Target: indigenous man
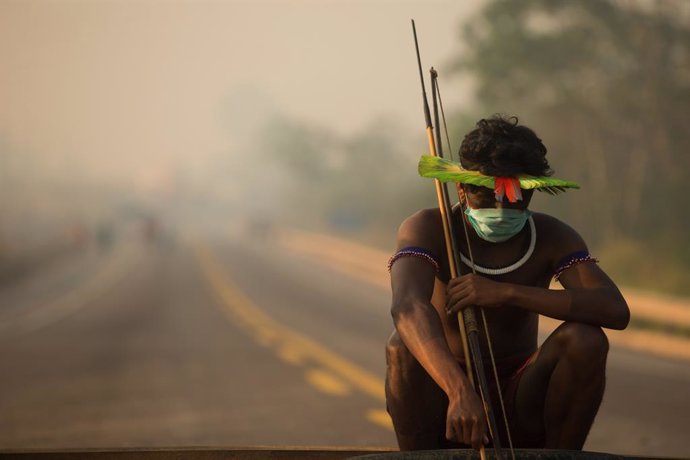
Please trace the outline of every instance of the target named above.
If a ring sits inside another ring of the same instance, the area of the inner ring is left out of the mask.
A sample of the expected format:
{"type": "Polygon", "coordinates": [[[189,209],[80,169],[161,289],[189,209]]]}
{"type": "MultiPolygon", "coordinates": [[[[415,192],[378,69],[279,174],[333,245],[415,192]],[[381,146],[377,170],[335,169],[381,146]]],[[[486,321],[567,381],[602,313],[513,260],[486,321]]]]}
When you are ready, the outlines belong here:
{"type": "MultiPolygon", "coordinates": [[[[496,391],[501,389],[514,447],[582,449],[603,397],[608,343],[602,328],[625,329],[629,320],[629,308],[615,284],[597,264],[580,235],[559,219],[527,209],[535,187],[554,193],[578,184],[546,177],[551,174],[544,145],[531,129],[518,124],[517,119],[496,116],[482,121],[461,142],[460,165],[444,160],[423,175],[456,182],[460,203],[453,209],[463,275],[450,279],[440,212],[438,208],[421,210],[402,222],[397,237],[397,251],[389,263],[392,282],[392,314],[396,330],[387,344],[386,402],[401,450],[428,449],[470,446],[476,449],[488,441],[488,430],[481,400],[468,381],[457,317],[468,305],[484,308],[500,382],[492,388],[497,425],[504,426],[496,391]],[[539,348],[537,342],[539,314],[564,321],[539,348]],[[548,289],[553,276],[565,289],[548,289]],[[478,274],[471,274],[470,249],[478,274]],[[461,226],[468,231],[469,249],[461,226]]],[[[489,359],[486,342],[481,354],[489,359]]],[[[480,321],[480,337],[485,337],[480,321]]],[[[422,157],[433,163],[435,157],[422,157]]],[[[489,367],[488,380],[494,380],[489,367]]]]}

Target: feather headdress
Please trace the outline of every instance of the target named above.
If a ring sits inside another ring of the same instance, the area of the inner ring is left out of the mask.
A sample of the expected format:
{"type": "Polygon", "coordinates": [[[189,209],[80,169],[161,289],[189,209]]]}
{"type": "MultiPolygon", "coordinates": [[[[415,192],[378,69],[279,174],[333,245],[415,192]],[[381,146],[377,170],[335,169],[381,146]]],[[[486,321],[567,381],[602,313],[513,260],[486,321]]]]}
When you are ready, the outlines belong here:
{"type": "Polygon", "coordinates": [[[420,159],[418,169],[420,176],[430,178],[435,178],[443,182],[465,183],[493,189],[497,200],[501,202],[505,195],[511,203],[522,199],[521,189],[535,189],[552,194],[563,192],[568,188],[577,188],[581,187],[576,182],[547,177],[538,177],[526,175],[520,175],[516,177],[496,177],[484,175],[478,171],[463,169],[460,164],[443,158],[424,154],[420,159]]]}

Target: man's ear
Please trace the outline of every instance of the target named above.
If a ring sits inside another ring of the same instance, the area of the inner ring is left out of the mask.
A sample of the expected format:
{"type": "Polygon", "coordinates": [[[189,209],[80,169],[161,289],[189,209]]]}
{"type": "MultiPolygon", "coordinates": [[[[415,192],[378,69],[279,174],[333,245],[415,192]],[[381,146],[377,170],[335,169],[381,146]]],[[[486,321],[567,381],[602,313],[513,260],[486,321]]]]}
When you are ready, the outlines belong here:
{"type": "Polygon", "coordinates": [[[461,183],[456,183],[456,188],[458,195],[459,201],[464,205],[466,205],[466,197],[464,189],[461,183]]]}

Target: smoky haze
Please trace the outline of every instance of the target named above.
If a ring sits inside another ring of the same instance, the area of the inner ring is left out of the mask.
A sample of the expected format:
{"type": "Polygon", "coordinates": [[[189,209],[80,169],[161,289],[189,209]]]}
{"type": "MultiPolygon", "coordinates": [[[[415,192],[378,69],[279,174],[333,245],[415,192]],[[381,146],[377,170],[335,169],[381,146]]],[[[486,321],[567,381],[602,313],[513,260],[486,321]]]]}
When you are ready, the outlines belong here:
{"type": "MultiPolygon", "coordinates": [[[[530,207],[562,219],[581,233],[607,273],[623,288],[633,313],[629,331],[607,331],[611,343],[605,400],[584,448],[621,454],[690,457],[686,433],[690,422],[690,306],[686,298],[664,297],[638,289],[690,296],[690,219],[683,198],[687,193],[690,135],[685,123],[690,100],[690,2],[682,0],[462,0],[274,0],[0,0],[0,453],[25,449],[103,449],[202,446],[348,446],[394,448],[398,445],[384,404],[385,344],[392,331],[390,281],[386,266],[400,222],[417,209],[436,205],[433,185],[415,171],[419,155],[427,152],[419,78],[410,21],[415,18],[424,68],[438,68],[453,149],[477,120],[498,112],[517,116],[543,139],[556,177],[578,181],[583,187],[554,197],[536,193],[530,207]]],[[[542,317],[541,340],[558,324],[542,317]]]]}
{"type": "MultiPolygon", "coordinates": [[[[279,2],[205,1],[6,1],[0,2],[0,53],[3,71],[0,75],[0,150],[6,239],[23,231],[16,228],[18,222],[58,219],[94,221],[104,213],[104,201],[131,201],[169,205],[192,200],[191,208],[217,201],[214,212],[252,207],[252,201],[270,202],[269,192],[284,181],[278,168],[269,168],[271,175],[255,171],[256,159],[269,156],[259,145],[267,121],[276,117],[315,124],[343,135],[362,129],[383,116],[399,119],[405,127],[422,119],[409,20],[416,17],[424,40],[426,61],[440,65],[454,47],[457,21],[477,8],[477,2],[330,2],[302,1],[279,2]],[[249,178],[274,183],[274,188],[247,183],[249,178]]],[[[454,91],[456,100],[468,97],[466,91],[454,91]]]]}

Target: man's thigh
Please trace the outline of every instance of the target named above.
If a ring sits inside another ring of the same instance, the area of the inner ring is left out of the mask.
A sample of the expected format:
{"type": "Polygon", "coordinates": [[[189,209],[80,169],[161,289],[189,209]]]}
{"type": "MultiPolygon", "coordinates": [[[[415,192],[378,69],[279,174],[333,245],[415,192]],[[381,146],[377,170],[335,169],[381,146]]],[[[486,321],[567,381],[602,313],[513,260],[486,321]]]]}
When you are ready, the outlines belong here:
{"type": "Polygon", "coordinates": [[[544,434],[544,413],[546,396],[552,374],[561,354],[561,346],[554,332],[531,357],[520,377],[515,394],[513,409],[513,419],[511,424],[516,436],[533,440],[543,438],[544,434]]]}
{"type": "Polygon", "coordinates": [[[608,352],[608,342],[604,333],[599,327],[573,322],[564,322],[551,334],[531,359],[520,377],[515,394],[513,421],[517,432],[532,440],[545,438],[545,420],[548,424],[550,441],[568,439],[572,445],[582,444],[599,407],[604,390],[606,357],[608,352]]]}

